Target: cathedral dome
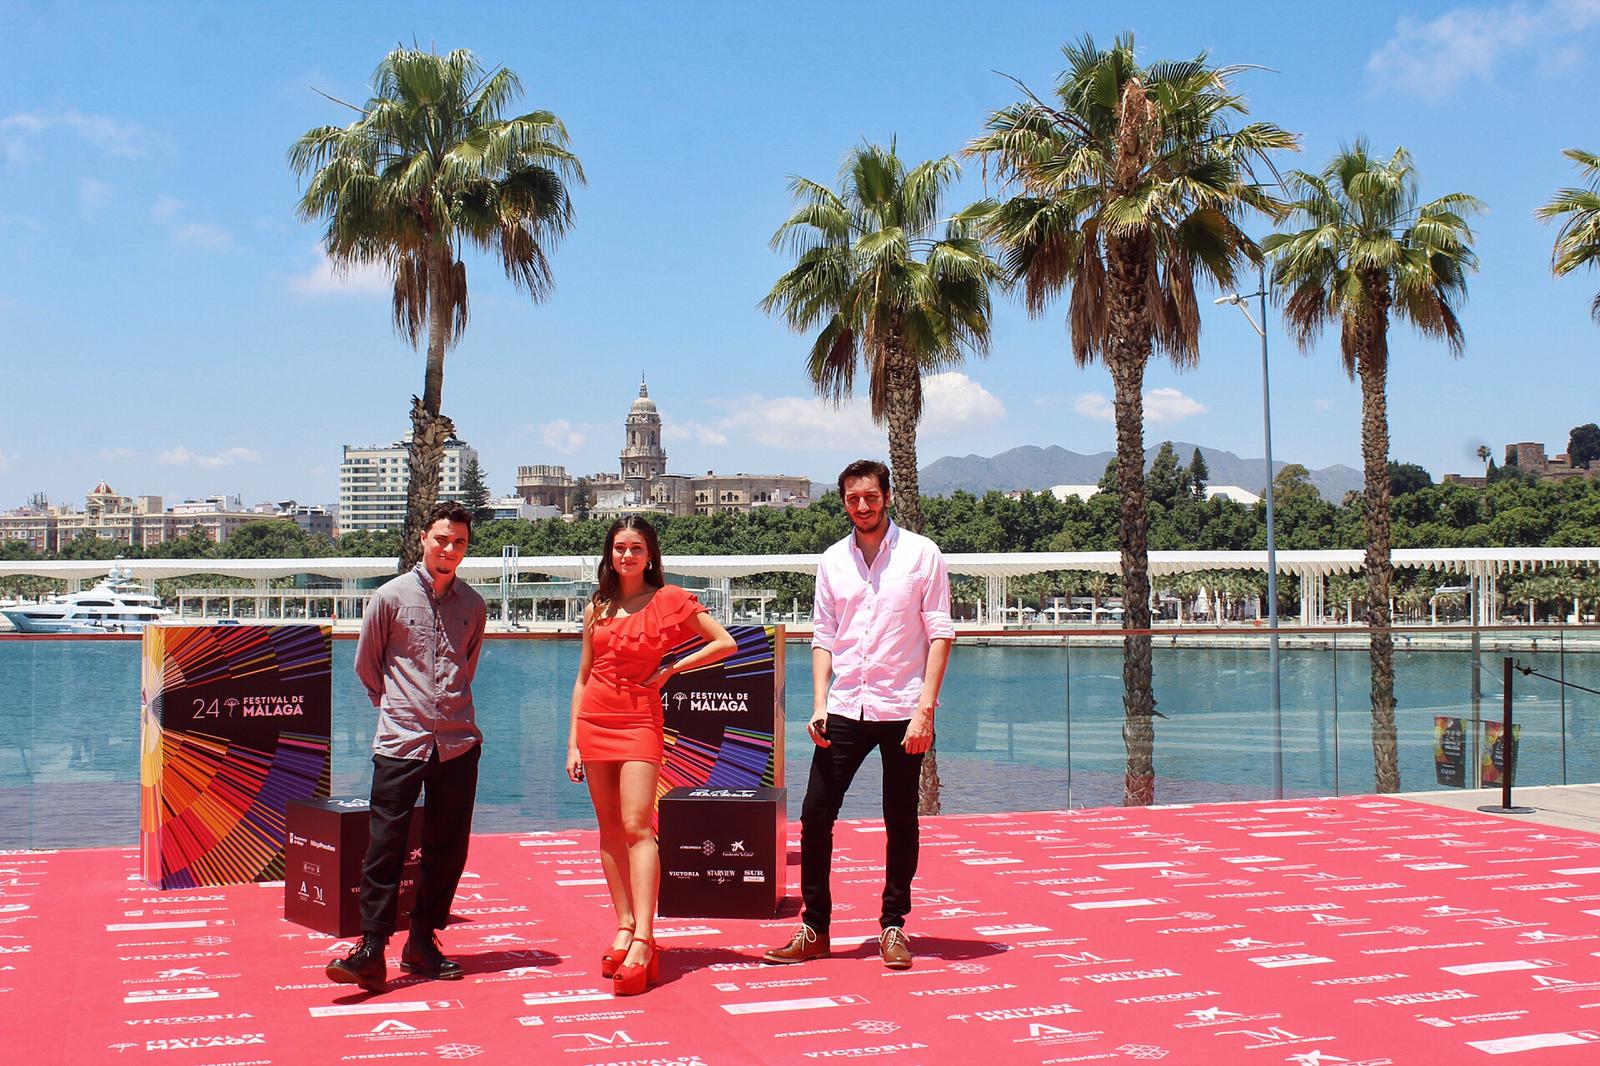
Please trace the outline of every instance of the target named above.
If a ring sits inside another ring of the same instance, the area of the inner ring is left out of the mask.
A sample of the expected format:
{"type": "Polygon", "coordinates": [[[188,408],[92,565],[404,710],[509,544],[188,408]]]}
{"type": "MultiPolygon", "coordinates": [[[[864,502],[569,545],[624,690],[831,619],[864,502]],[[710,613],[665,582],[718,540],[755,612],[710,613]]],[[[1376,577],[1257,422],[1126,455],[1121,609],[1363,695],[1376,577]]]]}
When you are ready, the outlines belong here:
{"type": "Polygon", "coordinates": [[[641,380],[639,397],[632,403],[629,414],[630,418],[640,415],[658,416],[656,404],[648,396],[646,384],[641,380]]]}

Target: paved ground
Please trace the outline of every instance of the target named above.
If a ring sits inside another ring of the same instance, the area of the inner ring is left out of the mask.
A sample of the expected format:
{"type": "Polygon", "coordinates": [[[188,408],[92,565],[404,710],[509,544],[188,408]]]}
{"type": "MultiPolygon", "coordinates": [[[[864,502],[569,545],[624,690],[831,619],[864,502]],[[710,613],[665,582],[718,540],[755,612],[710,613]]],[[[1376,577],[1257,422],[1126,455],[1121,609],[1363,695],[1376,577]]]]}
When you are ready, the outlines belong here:
{"type": "MultiPolygon", "coordinates": [[[[1533,814],[1501,814],[1486,812],[1496,817],[1600,834],[1600,784],[1578,784],[1574,785],[1527,787],[1514,789],[1511,802],[1517,806],[1534,808],[1533,814]]],[[[1459,810],[1477,810],[1481,805],[1500,806],[1503,797],[1500,788],[1472,790],[1453,790],[1404,794],[1406,799],[1459,810]]]]}

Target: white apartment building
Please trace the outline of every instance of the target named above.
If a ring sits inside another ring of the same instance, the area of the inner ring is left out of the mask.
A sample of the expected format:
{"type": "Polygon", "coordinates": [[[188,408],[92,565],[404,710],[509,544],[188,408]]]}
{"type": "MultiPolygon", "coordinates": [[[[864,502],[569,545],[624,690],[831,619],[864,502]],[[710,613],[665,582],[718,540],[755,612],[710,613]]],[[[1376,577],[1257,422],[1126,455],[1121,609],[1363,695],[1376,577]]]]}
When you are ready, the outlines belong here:
{"type": "MultiPolygon", "coordinates": [[[[404,527],[409,471],[409,444],[405,440],[389,445],[345,445],[340,469],[338,527],[340,534],[358,530],[398,530],[404,527]]],[[[441,469],[440,500],[460,500],[462,471],[468,460],[478,460],[475,449],[458,439],[446,443],[441,469]]]]}

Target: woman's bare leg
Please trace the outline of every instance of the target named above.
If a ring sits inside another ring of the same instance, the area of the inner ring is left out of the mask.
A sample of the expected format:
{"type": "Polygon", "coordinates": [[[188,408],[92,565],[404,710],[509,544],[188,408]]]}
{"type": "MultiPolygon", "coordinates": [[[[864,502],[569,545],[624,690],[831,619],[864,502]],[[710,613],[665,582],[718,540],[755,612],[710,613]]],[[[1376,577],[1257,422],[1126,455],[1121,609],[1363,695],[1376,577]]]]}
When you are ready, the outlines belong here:
{"type": "MultiPolygon", "coordinates": [[[[625,830],[621,781],[625,764],[620,762],[593,762],[585,764],[586,778],[599,829],[601,865],[615,910],[619,929],[632,929],[636,922],[636,912],[629,871],[630,867],[628,836],[625,830]]],[[[624,949],[628,938],[619,933],[613,940],[612,947],[624,949]]]]}
{"type": "MultiPolygon", "coordinates": [[[[635,937],[641,941],[654,939],[653,926],[659,889],[660,863],[653,822],[660,765],[654,762],[630,761],[620,765],[620,819],[626,845],[629,892],[635,924],[635,937]]],[[[643,947],[631,949],[626,961],[630,964],[642,963],[646,956],[643,947]]]]}

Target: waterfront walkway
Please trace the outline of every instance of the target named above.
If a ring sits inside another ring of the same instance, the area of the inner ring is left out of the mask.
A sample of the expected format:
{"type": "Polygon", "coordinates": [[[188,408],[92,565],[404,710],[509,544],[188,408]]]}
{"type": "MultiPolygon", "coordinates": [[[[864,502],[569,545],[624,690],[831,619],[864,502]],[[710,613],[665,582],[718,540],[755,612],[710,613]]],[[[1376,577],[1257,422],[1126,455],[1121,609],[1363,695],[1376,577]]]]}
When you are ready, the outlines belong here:
{"type": "MultiPolygon", "coordinates": [[[[1514,806],[1534,808],[1531,814],[1515,814],[1492,812],[1486,816],[1600,834],[1600,784],[1575,784],[1515,788],[1511,799],[1514,806]]],[[[1477,813],[1480,806],[1500,806],[1503,797],[1500,788],[1473,790],[1454,789],[1434,792],[1408,793],[1405,798],[1457,810],[1477,813]]]]}
{"type": "MultiPolygon", "coordinates": [[[[1600,1050],[1600,835],[1398,798],[1371,796],[1289,802],[955,816],[928,819],[911,923],[916,967],[891,974],[876,961],[876,898],[882,875],[880,823],[841,822],[835,876],[834,958],[786,969],[754,961],[793,927],[795,900],[774,920],[663,920],[664,984],[638,999],[613,1000],[595,972],[611,920],[590,832],[479,835],[444,941],[468,971],[459,984],[402,980],[379,996],[325,983],[321,967],[347,944],[282,922],[282,884],[161,892],[139,885],[132,849],[0,854],[0,1001],[11,1056],[33,1065],[146,1059],[227,1065],[387,1061],[709,1066],[867,1059],[904,1064],[1117,1062],[1403,1066],[1474,1063],[1505,1054],[1516,1064],[1589,1064],[1600,1050]]],[[[797,827],[791,825],[789,885],[796,883],[797,827]]]]}

